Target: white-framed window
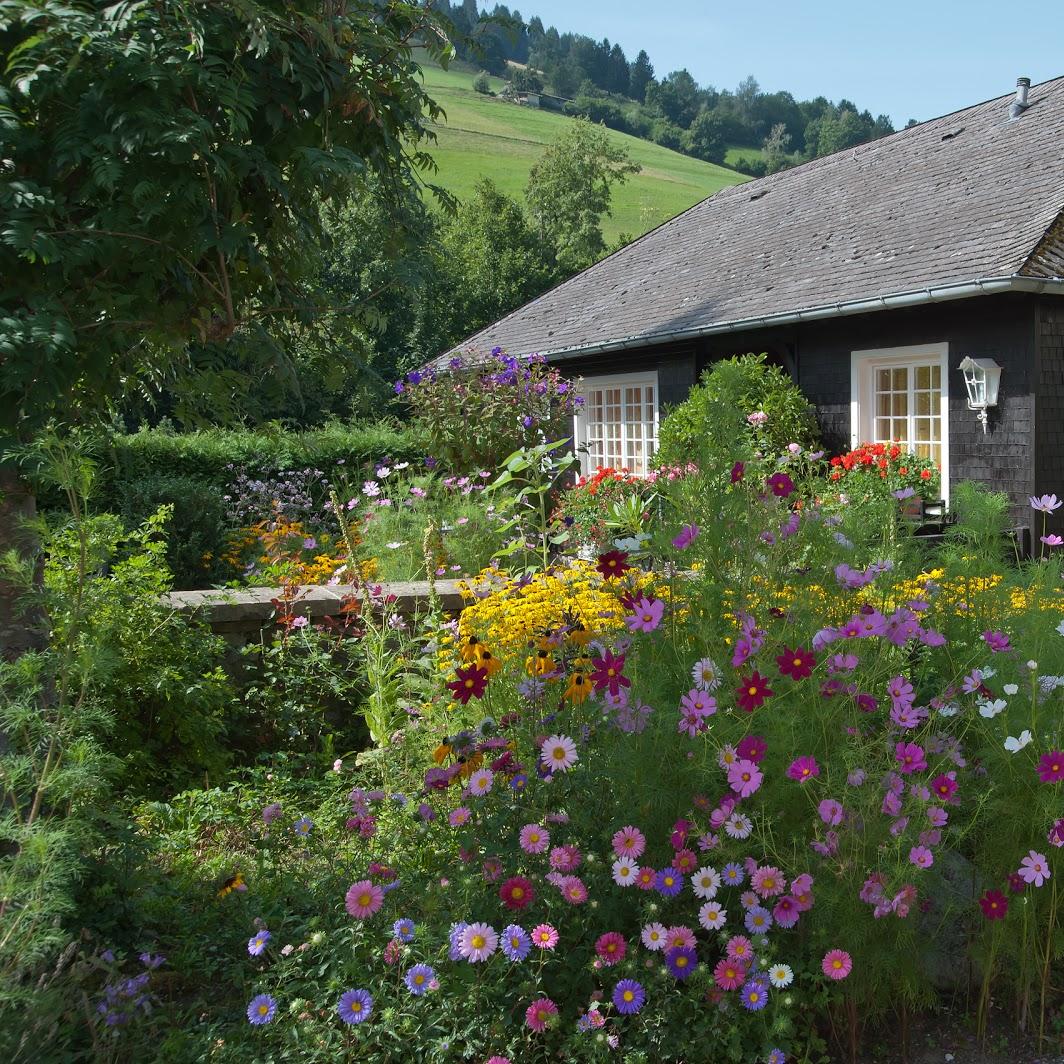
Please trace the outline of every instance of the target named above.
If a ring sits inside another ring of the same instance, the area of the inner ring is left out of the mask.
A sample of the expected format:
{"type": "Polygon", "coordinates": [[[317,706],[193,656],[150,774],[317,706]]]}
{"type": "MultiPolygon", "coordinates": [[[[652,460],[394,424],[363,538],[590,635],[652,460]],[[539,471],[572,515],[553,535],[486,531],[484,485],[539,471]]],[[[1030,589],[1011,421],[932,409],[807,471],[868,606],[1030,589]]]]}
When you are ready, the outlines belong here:
{"type": "Polygon", "coordinates": [[[949,442],[948,435],[948,343],[939,343],[884,349],[851,351],[851,445],[855,447],[863,442],[880,443],[896,442],[907,450],[933,460],[940,470],[943,497],[948,499],[949,442]]]}
{"type": "Polygon", "coordinates": [[[633,475],[646,475],[650,469],[650,460],[658,445],[658,380],[656,371],[585,377],[580,383],[578,390],[584,401],[574,420],[574,437],[582,472],[588,476],[599,466],[625,469],[633,475]]]}

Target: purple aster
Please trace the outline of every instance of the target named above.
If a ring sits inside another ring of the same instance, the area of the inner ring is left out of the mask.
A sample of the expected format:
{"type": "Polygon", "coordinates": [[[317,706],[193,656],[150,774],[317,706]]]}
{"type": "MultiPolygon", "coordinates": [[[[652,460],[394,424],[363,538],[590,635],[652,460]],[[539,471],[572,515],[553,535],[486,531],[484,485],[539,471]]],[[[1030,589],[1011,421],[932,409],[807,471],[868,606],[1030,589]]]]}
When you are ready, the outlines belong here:
{"type": "Polygon", "coordinates": [[[664,897],[675,897],[682,891],[683,883],[683,878],[674,868],[668,868],[657,873],[653,887],[664,897]]]}
{"type": "Polygon", "coordinates": [[[346,1024],[359,1024],[369,1017],[373,1009],[373,1000],[369,992],[364,989],[347,990],[341,997],[337,1007],[338,1016],[346,1024]]]}
{"type": "Polygon", "coordinates": [[[645,990],[638,981],[631,979],[623,979],[616,985],[612,997],[613,1002],[619,1013],[623,1015],[631,1015],[639,1012],[645,1001],[645,990]]]}
{"type": "Polygon", "coordinates": [[[752,979],[745,984],[741,992],[741,1000],[744,1007],[750,1011],[759,1011],[767,1005],[768,999],[768,989],[760,980],[752,979]]]}
{"type": "Polygon", "coordinates": [[[673,976],[680,980],[686,980],[694,971],[698,963],[695,950],[688,947],[674,947],[666,952],[665,958],[668,969],[673,976]]]}
{"type": "Polygon", "coordinates": [[[253,1025],[262,1025],[271,1022],[277,1011],[277,1002],[273,997],[267,994],[260,994],[252,999],[247,1008],[248,1021],[253,1025]]]}
{"type": "Polygon", "coordinates": [[[746,876],[745,871],[742,865],[737,863],[730,863],[725,865],[722,871],[722,880],[724,884],[731,886],[741,886],[745,881],[746,876]]]}
{"type": "Polygon", "coordinates": [[[403,943],[408,943],[413,940],[415,933],[415,924],[407,918],[400,918],[393,923],[393,935],[403,943]]]}
{"type": "Polygon", "coordinates": [[[509,960],[516,962],[523,961],[527,956],[531,948],[531,941],[524,929],[517,925],[509,925],[502,932],[500,936],[500,949],[509,960]]]}

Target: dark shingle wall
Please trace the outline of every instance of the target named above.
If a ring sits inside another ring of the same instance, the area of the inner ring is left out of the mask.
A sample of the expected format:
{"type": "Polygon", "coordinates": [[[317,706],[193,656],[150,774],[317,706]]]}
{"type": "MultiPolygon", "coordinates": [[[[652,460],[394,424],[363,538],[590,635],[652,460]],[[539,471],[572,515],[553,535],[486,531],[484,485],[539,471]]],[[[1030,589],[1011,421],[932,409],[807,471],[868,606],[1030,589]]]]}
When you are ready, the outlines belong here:
{"type": "MultiPolygon", "coordinates": [[[[1055,494],[1064,498],[1064,301],[1041,299],[1037,309],[1038,362],[1037,429],[1037,446],[1034,494],[1055,494]]],[[[1057,516],[1049,521],[1049,530],[1064,535],[1064,518],[1057,516]]],[[[1037,535],[1041,534],[1041,520],[1039,516],[1037,535]]]]}

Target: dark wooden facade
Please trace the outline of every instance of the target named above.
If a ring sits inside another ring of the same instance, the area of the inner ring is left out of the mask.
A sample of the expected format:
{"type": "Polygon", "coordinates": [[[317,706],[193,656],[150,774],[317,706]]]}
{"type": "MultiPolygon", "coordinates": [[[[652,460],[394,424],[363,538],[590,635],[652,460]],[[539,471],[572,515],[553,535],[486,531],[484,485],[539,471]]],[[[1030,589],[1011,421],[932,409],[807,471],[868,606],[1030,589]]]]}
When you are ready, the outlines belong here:
{"type": "Polygon", "coordinates": [[[643,347],[562,361],[565,372],[587,376],[656,368],[663,417],[671,405],[682,402],[702,371],[717,359],[750,351],[764,351],[788,370],[816,408],[827,446],[833,451],[846,451],[850,446],[851,351],[937,343],[949,344],[949,483],[971,480],[1008,494],[1015,523],[1033,525],[1028,496],[1055,493],[1064,497],[1064,299],[1052,296],[1004,294],[799,323],[778,328],[712,335],[686,342],[643,347]],[[965,356],[993,358],[1002,368],[999,403],[991,412],[986,435],[975,413],[967,409],[966,389],[958,365],[965,356]]]}

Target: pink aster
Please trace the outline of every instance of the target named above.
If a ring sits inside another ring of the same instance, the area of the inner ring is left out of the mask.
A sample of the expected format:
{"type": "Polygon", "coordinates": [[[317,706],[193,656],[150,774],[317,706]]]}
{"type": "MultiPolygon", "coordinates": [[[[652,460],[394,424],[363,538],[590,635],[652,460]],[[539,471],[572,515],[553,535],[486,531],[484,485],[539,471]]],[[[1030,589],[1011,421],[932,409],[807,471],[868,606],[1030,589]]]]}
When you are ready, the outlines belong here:
{"type": "Polygon", "coordinates": [[[788,778],[801,782],[805,782],[819,775],[820,769],[814,757],[805,755],[795,758],[787,770],[788,778]]]}
{"type": "Polygon", "coordinates": [[[744,935],[735,935],[730,938],[726,945],[726,954],[728,958],[746,964],[751,962],[754,956],[754,950],[751,941],[744,935]]]}
{"type": "Polygon", "coordinates": [[[468,926],[462,931],[458,944],[458,952],[471,963],[478,963],[486,960],[494,952],[498,945],[498,935],[490,925],[478,922],[468,926]]]}
{"type": "Polygon", "coordinates": [[[365,919],[375,914],[383,905],[384,893],[381,887],[368,880],[363,880],[353,883],[349,888],[345,897],[345,905],[349,914],[360,919],[365,919]]]}
{"type": "Polygon", "coordinates": [[[617,831],[612,838],[612,846],[614,851],[618,856],[636,858],[642,855],[646,846],[646,838],[637,827],[629,825],[617,831]]]}
{"type": "Polygon", "coordinates": [[[543,853],[549,845],[550,839],[549,832],[539,824],[527,824],[521,830],[519,839],[521,847],[526,853],[535,855],[543,853]]]}
{"type": "Polygon", "coordinates": [[[737,761],[728,768],[728,781],[731,788],[743,798],[749,797],[758,790],[763,780],[763,775],[754,762],[743,759],[737,761]]]}
{"type": "Polygon", "coordinates": [[[844,979],[849,975],[852,969],[852,958],[846,951],[835,949],[826,953],[822,961],[822,970],[828,978],[837,981],[844,979]]]}
{"type": "Polygon", "coordinates": [[[1017,874],[1027,884],[1033,884],[1039,888],[1051,875],[1046,857],[1032,849],[1027,856],[1022,859],[1017,874]]]}
{"type": "Polygon", "coordinates": [[[653,631],[661,624],[665,603],[661,600],[654,600],[644,597],[634,604],[632,614],[624,618],[628,631],[633,633],[638,632],[648,633],[653,631]]]}
{"type": "Polygon", "coordinates": [[[608,932],[603,934],[596,940],[595,947],[596,952],[606,966],[612,966],[623,960],[627,950],[626,942],[623,936],[616,932],[608,932]]]}
{"type": "Polygon", "coordinates": [[[779,869],[769,866],[757,867],[752,875],[751,885],[760,897],[765,898],[777,896],[783,893],[786,886],[786,882],[779,869]]]}
{"type": "Polygon", "coordinates": [[[534,1032],[539,1033],[545,1031],[552,1018],[558,1014],[558,1007],[550,998],[542,997],[532,1002],[528,1007],[525,1014],[526,1023],[534,1032]]]}
{"type": "Polygon", "coordinates": [[[557,944],[559,939],[559,933],[552,925],[544,923],[536,926],[532,931],[531,936],[533,944],[539,949],[552,951],[557,944]]]}
{"type": "Polygon", "coordinates": [[[724,991],[736,990],[743,985],[746,979],[747,967],[734,959],[724,958],[714,967],[714,979],[718,987],[724,991]]]}
{"type": "Polygon", "coordinates": [[[666,931],[665,944],[665,950],[678,949],[695,949],[697,944],[696,936],[690,928],[682,925],[671,927],[666,931]]]}
{"type": "Polygon", "coordinates": [[[564,877],[564,881],[559,885],[563,896],[567,902],[574,905],[581,904],[588,900],[588,891],[586,886],[578,876],[570,875],[564,877]]]}
{"type": "Polygon", "coordinates": [[[552,868],[558,871],[567,873],[575,871],[582,862],[582,856],[579,847],[569,844],[555,847],[551,850],[549,861],[552,868]]]}

